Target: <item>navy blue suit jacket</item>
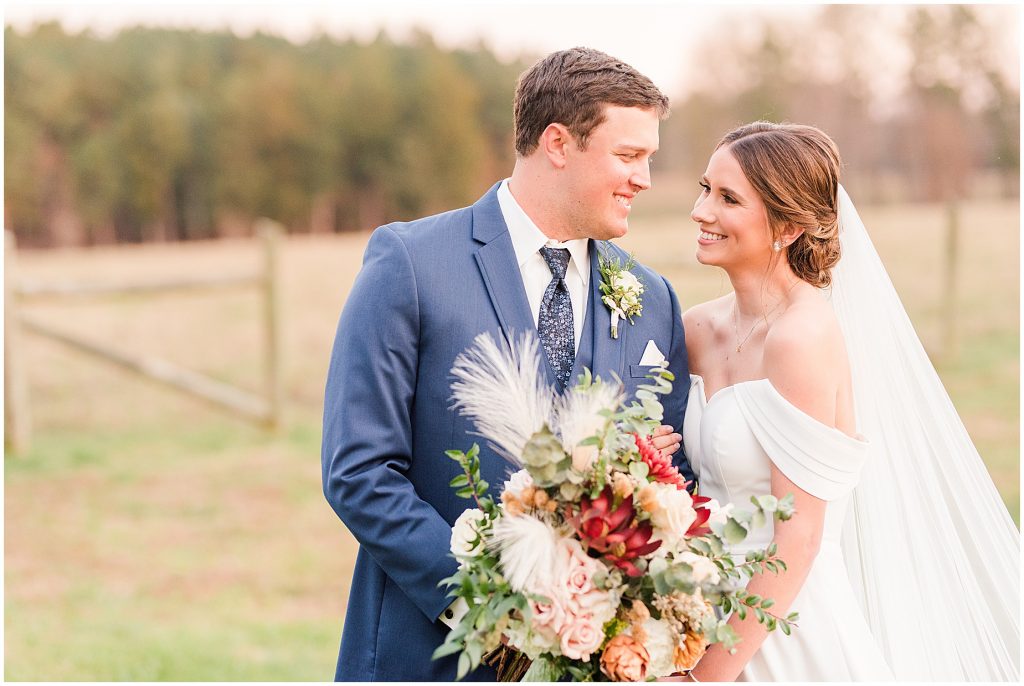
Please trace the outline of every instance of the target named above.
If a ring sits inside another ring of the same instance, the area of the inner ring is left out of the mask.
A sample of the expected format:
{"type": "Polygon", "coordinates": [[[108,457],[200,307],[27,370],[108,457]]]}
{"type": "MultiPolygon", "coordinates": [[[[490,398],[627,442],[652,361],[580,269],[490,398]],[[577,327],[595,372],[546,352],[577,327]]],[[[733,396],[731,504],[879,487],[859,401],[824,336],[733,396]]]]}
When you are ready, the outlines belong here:
{"type": "MultiPolygon", "coordinates": [[[[437,583],[457,570],[448,550],[452,523],[471,502],[457,497],[448,482],[461,471],[444,453],[449,449],[468,450],[474,442],[481,442],[481,473],[496,497],[503,481],[516,467],[494,453],[479,439],[469,421],[451,410],[450,371],[455,359],[482,332],[490,332],[496,341],[510,341],[526,331],[536,331],[508,229],[498,206],[496,184],[473,206],[414,221],[383,226],[374,231],[365,252],[363,266],[344,307],[337,330],[325,392],[322,461],[324,495],[360,545],[351,587],[336,675],[336,680],[454,680],[457,655],[432,662],[431,655],[449,629],[437,618],[453,601],[437,583]]],[[[600,300],[597,245],[591,241],[591,290],[573,378],[586,366],[607,380],[614,371],[624,382],[630,398],[649,370],[638,364],[650,339],[667,355],[678,384],[664,400],[665,422],[681,431],[689,383],[680,307],[671,286],[661,276],[639,265],[633,269],[645,285],[643,314],[632,325],[621,323],[619,339],[610,338],[610,313],[600,300]]],[[[493,680],[493,670],[482,668],[469,676],[473,680],[493,680]]],[[[680,449],[676,461],[689,479],[693,477],[680,449]]],[[[602,245],[625,262],[626,254],[610,244],[602,245]]]]}

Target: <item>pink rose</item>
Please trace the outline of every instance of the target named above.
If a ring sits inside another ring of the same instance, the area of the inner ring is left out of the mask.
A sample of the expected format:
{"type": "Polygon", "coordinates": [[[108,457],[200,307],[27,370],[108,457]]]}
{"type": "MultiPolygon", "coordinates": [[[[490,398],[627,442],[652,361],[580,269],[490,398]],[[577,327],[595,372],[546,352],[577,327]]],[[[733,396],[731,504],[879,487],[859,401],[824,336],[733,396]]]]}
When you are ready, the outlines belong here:
{"type": "MultiPolygon", "coordinates": [[[[532,622],[535,629],[541,633],[548,635],[560,634],[563,630],[567,620],[567,614],[556,598],[549,604],[531,602],[532,622]]],[[[550,598],[554,594],[542,593],[550,598]]]]}
{"type": "Polygon", "coordinates": [[[560,634],[561,644],[561,653],[571,659],[581,659],[588,662],[591,654],[599,648],[603,640],[603,627],[595,624],[593,616],[589,615],[577,616],[570,613],[569,621],[560,634]]]}
{"type": "Polygon", "coordinates": [[[576,615],[588,615],[592,617],[594,623],[602,626],[614,617],[616,609],[616,604],[610,592],[600,590],[596,588],[585,594],[574,595],[570,605],[576,615]]]}
{"type": "Polygon", "coordinates": [[[568,555],[563,561],[566,573],[565,584],[570,594],[584,594],[590,592],[593,587],[592,579],[597,570],[598,563],[587,555],[580,544],[576,540],[566,539],[562,548],[568,555]]]}

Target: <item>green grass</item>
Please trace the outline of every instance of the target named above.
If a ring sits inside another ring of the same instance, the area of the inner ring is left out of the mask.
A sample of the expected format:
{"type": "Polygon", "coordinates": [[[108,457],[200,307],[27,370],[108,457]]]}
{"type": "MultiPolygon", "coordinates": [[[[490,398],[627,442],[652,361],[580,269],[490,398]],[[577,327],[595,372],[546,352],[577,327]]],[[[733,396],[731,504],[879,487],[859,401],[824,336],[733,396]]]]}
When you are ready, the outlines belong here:
{"type": "Polygon", "coordinates": [[[6,528],[7,532],[5,674],[7,680],[326,680],[332,675],[351,564],[351,543],[320,494],[317,427],[312,423],[292,425],[278,437],[239,423],[216,422],[173,433],[158,425],[82,435],[55,431],[39,436],[30,454],[7,460],[6,528]]]}
{"type": "Polygon", "coordinates": [[[263,622],[252,616],[240,617],[231,612],[238,598],[224,597],[215,602],[177,608],[171,620],[163,602],[148,602],[110,592],[103,580],[81,585],[47,603],[27,605],[17,601],[7,603],[7,621],[19,626],[18,653],[9,656],[4,678],[14,681],[56,680],[151,681],[324,681],[332,675],[323,668],[334,656],[323,649],[337,641],[338,620],[271,621],[273,608],[269,606],[263,622]]]}

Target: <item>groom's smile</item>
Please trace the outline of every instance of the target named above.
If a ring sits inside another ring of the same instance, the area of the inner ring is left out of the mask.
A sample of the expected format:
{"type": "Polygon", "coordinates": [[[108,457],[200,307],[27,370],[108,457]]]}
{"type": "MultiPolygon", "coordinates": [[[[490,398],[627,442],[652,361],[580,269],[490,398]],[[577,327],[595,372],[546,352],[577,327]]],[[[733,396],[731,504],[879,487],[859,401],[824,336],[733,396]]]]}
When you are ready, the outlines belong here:
{"type": "Polygon", "coordinates": [[[570,142],[563,189],[566,198],[570,224],[577,236],[605,240],[621,237],[628,232],[628,219],[634,199],[638,193],[651,187],[649,162],[659,146],[659,117],[656,110],[608,105],[604,108],[604,120],[593,129],[582,145],[570,142]]]}

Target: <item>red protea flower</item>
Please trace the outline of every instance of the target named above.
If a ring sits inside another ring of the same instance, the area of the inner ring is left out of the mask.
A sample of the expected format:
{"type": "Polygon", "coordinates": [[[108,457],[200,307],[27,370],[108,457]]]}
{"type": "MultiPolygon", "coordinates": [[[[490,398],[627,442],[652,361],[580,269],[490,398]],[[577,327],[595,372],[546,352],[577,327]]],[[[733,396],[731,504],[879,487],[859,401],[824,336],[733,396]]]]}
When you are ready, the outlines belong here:
{"type": "Polygon", "coordinates": [[[638,434],[634,434],[636,444],[639,450],[641,458],[649,467],[648,476],[658,482],[675,485],[680,490],[684,489],[687,483],[676,467],[671,462],[670,457],[662,455],[653,445],[649,437],[642,437],[638,434]]]}
{"type": "Polygon", "coordinates": [[[598,496],[592,500],[585,495],[581,498],[579,515],[570,515],[568,520],[574,527],[584,547],[595,552],[631,577],[641,576],[642,572],[636,566],[633,561],[640,556],[649,554],[661,546],[661,540],[649,541],[654,529],[649,522],[637,523],[632,494],[627,496],[616,507],[614,494],[611,486],[606,486],[598,496]]]}

